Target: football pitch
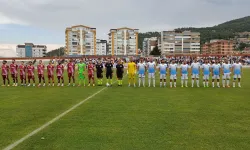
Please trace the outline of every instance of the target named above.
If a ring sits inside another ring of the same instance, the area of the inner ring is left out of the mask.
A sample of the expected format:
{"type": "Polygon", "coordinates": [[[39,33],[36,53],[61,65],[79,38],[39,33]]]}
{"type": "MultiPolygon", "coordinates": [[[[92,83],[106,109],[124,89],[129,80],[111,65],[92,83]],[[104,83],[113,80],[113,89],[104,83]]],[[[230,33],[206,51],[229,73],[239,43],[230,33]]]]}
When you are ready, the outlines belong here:
{"type": "Polygon", "coordinates": [[[157,88],[137,88],[127,87],[127,77],[124,77],[123,87],[117,87],[117,83],[112,87],[48,87],[0,87],[0,149],[3,149],[26,136],[27,138],[12,149],[29,150],[33,149],[64,150],[74,149],[95,150],[140,150],[191,149],[250,149],[250,69],[243,69],[242,88],[203,88],[201,81],[200,88],[191,88],[189,83],[189,88],[181,88],[179,79],[177,84],[177,88],[170,89],[168,80],[168,88],[159,88],[159,75],[157,74],[157,88]],[[54,119],[48,126],[43,127],[36,134],[31,133],[47,123],[54,119]]]}

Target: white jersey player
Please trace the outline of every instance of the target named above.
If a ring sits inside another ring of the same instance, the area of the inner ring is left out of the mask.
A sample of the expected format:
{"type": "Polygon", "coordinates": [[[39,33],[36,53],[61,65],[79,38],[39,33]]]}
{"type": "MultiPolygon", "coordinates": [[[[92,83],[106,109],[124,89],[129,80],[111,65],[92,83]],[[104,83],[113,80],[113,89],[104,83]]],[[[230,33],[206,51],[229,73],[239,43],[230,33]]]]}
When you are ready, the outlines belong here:
{"type": "Polygon", "coordinates": [[[151,79],[153,79],[153,87],[155,87],[155,76],[156,66],[155,61],[154,63],[152,59],[150,59],[150,63],[149,61],[147,65],[148,73],[148,83],[150,88],[151,84],[151,79]]]}
{"type": "Polygon", "coordinates": [[[238,87],[241,87],[241,83],[240,83],[242,75],[242,65],[237,59],[236,63],[233,64],[234,79],[233,83],[233,87],[235,87],[235,84],[237,78],[238,80],[238,87]]]}
{"type": "Polygon", "coordinates": [[[185,60],[182,65],[181,63],[180,70],[181,68],[181,87],[184,87],[184,80],[185,82],[185,87],[188,87],[187,83],[188,85],[188,72],[189,66],[186,62],[185,60]]]}
{"type": "Polygon", "coordinates": [[[140,60],[140,61],[137,65],[138,74],[139,78],[139,88],[142,80],[143,87],[145,87],[145,78],[146,68],[146,64],[142,61],[144,60],[140,60]]]}
{"type": "Polygon", "coordinates": [[[160,65],[159,63],[160,80],[160,87],[162,87],[163,79],[164,81],[164,87],[166,87],[166,78],[167,70],[168,66],[164,60],[162,60],[160,65]]]}
{"type": "Polygon", "coordinates": [[[206,60],[204,64],[201,66],[203,73],[203,86],[205,87],[209,87],[209,83],[210,71],[211,66],[208,62],[208,60],[206,60]]]}
{"type": "Polygon", "coordinates": [[[172,81],[174,81],[174,86],[176,89],[176,85],[177,73],[177,63],[176,65],[175,60],[172,60],[172,62],[169,66],[170,76],[170,88],[172,88],[172,81]]]}
{"type": "Polygon", "coordinates": [[[212,86],[214,87],[215,86],[214,81],[217,80],[217,87],[220,88],[220,78],[221,70],[221,66],[218,61],[217,59],[215,63],[215,64],[212,65],[212,71],[213,75],[212,80],[212,86]]]}
{"type": "Polygon", "coordinates": [[[199,86],[199,78],[200,64],[201,63],[197,62],[196,58],[192,64],[191,63],[192,75],[192,87],[194,87],[194,80],[196,80],[197,86],[198,88],[199,86]]]}
{"type": "Polygon", "coordinates": [[[225,62],[222,66],[223,72],[223,87],[224,89],[227,85],[228,89],[230,86],[230,78],[232,65],[230,64],[229,64],[228,60],[225,60],[225,62]]]}

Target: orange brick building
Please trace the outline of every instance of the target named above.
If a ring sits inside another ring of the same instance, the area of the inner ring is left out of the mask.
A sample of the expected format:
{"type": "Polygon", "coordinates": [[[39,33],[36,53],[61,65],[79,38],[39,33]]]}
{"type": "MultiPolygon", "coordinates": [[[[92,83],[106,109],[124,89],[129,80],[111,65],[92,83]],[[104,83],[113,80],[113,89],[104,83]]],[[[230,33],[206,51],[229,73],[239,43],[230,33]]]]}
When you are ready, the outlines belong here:
{"type": "Polygon", "coordinates": [[[202,54],[232,54],[234,52],[234,48],[235,44],[233,40],[213,40],[211,41],[209,42],[211,43],[207,43],[202,46],[202,54]]]}

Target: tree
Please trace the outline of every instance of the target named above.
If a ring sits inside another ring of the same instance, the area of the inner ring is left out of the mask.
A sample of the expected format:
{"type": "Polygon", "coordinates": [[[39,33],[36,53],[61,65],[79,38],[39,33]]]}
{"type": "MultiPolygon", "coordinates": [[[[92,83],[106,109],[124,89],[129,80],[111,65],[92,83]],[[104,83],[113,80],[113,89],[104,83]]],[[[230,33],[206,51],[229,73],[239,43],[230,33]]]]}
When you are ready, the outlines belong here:
{"type": "Polygon", "coordinates": [[[250,44],[242,43],[240,43],[238,47],[238,50],[242,51],[246,48],[250,47],[250,44]]]}
{"type": "Polygon", "coordinates": [[[176,30],[181,31],[190,30],[188,31],[196,32],[200,32],[201,44],[205,44],[203,43],[208,42],[212,39],[223,39],[227,40],[232,39],[239,33],[241,32],[250,31],[250,16],[242,18],[241,18],[229,21],[212,27],[208,27],[196,28],[193,27],[181,28],[176,29],[176,30]]]}
{"type": "Polygon", "coordinates": [[[159,37],[160,37],[160,33],[158,32],[148,32],[144,33],[139,33],[138,36],[138,47],[139,49],[143,49],[143,42],[144,38],[159,37]]]}
{"type": "Polygon", "coordinates": [[[47,53],[46,56],[50,57],[55,56],[63,56],[64,54],[65,48],[64,47],[60,47],[60,48],[53,50],[47,53]]]}
{"type": "Polygon", "coordinates": [[[157,47],[156,45],[150,53],[150,55],[158,56],[161,55],[161,51],[158,49],[158,45],[157,47]]]}

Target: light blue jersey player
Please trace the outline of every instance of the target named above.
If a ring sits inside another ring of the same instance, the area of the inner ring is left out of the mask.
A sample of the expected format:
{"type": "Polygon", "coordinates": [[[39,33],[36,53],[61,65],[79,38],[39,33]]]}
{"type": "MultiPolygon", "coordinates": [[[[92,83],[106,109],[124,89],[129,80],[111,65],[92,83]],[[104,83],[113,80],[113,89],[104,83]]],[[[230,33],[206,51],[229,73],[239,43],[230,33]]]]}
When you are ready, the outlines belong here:
{"type": "Polygon", "coordinates": [[[174,81],[174,86],[176,89],[176,85],[177,73],[177,63],[176,65],[175,60],[172,60],[172,62],[169,66],[170,71],[169,69],[170,73],[170,88],[172,88],[172,81],[174,81]]]}
{"type": "Polygon", "coordinates": [[[197,62],[196,58],[192,64],[191,63],[192,75],[192,87],[194,87],[194,81],[196,78],[197,87],[199,87],[199,78],[200,64],[201,63],[197,62]]]}
{"type": "Polygon", "coordinates": [[[203,74],[203,86],[205,87],[209,87],[209,81],[210,73],[210,69],[211,65],[207,62],[209,61],[207,59],[204,64],[203,64],[201,68],[202,68],[203,74]]]}
{"type": "Polygon", "coordinates": [[[184,87],[184,80],[185,82],[185,87],[188,87],[188,72],[189,66],[186,61],[183,61],[183,62],[180,67],[181,71],[181,87],[184,87]]]}
{"type": "Polygon", "coordinates": [[[221,69],[221,65],[220,65],[218,60],[216,60],[214,64],[212,66],[212,71],[213,75],[212,80],[212,86],[214,87],[215,86],[214,81],[217,80],[217,87],[220,88],[220,79],[221,69]]]}
{"type": "Polygon", "coordinates": [[[224,89],[227,85],[228,89],[230,86],[230,78],[232,65],[230,64],[229,64],[228,60],[225,60],[225,64],[224,62],[222,66],[223,72],[223,87],[224,89]]]}
{"type": "Polygon", "coordinates": [[[159,64],[160,79],[160,87],[162,87],[163,81],[164,79],[164,87],[166,87],[166,77],[168,65],[166,64],[165,60],[161,60],[161,64],[159,64]]]}
{"type": "Polygon", "coordinates": [[[236,63],[233,64],[234,79],[233,83],[233,87],[235,87],[236,78],[237,80],[238,78],[238,87],[241,87],[241,83],[239,82],[241,82],[242,72],[242,65],[239,61],[238,59],[236,62],[236,63]]]}
{"type": "Polygon", "coordinates": [[[139,83],[138,81],[139,85],[139,88],[141,84],[141,80],[144,88],[145,86],[145,79],[146,69],[146,65],[143,61],[142,58],[139,63],[137,65],[138,74],[139,78],[139,83]]]}
{"type": "Polygon", "coordinates": [[[151,83],[151,79],[153,79],[153,85],[155,88],[155,76],[156,66],[155,61],[154,63],[152,58],[151,57],[150,62],[149,61],[147,66],[148,70],[148,83],[150,88],[151,83]]]}

